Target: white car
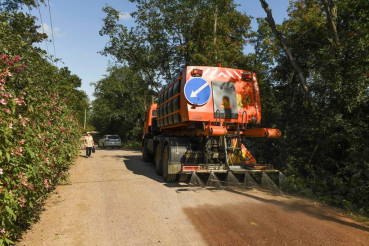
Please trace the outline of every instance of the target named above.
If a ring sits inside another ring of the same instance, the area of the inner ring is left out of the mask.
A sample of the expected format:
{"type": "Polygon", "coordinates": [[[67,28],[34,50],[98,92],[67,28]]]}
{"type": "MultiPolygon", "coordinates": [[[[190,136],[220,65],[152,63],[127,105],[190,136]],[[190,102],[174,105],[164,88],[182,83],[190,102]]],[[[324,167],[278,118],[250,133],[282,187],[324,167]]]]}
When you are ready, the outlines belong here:
{"type": "Polygon", "coordinates": [[[98,141],[98,147],[104,148],[109,147],[114,147],[121,148],[121,140],[119,136],[117,135],[104,135],[103,138],[98,141]]]}

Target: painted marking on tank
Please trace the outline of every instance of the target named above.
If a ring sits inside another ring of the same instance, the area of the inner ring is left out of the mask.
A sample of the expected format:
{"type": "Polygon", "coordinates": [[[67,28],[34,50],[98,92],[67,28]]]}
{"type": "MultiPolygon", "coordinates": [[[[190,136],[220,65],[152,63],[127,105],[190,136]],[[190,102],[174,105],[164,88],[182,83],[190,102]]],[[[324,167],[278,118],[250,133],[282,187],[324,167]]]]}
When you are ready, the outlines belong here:
{"type": "MultiPolygon", "coordinates": [[[[204,71],[202,75],[203,77],[211,71],[210,76],[215,76],[219,77],[222,76],[226,78],[228,77],[228,75],[233,78],[235,78],[234,74],[235,75],[239,78],[241,78],[241,72],[236,70],[233,70],[233,75],[231,71],[225,69],[221,69],[219,72],[219,68],[208,68],[196,67],[199,69],[203,69],[204,71]],[[204,70],[205,69],[207,70],[204,70]]],[[[194,68],[190,68],[187,72],[189,74],[191,73],[194,68]]]]}
{"type": "Polygon", "coordinates": [[[234,71],[234,74],[238,76],[240,78],[241,78],[240,74],[237,73],[237,71],[234,71]]]}
{"type": "Polygon", "coordinates": [[[209,67],[205,72],[204,70],[203,76],[204,76],[210,71],[209,67]]]}
{"type": "Polygon", "coordinates": [[[227,77],[222,71],[218,76],[219,78],[222,74],[223,77],[227,78],[227,77]]]}
{"type": "Polygon", "coordinates": [[[211,76],[214,76],[218,70],[219,69],[215,69],[211,74],[211,76]]]}
{"type": "Polygon", "coordinates": [[[232,78],[236,78],[231,74],[231,71],[230,73],[227,69],[226,71],[232,78]]]}

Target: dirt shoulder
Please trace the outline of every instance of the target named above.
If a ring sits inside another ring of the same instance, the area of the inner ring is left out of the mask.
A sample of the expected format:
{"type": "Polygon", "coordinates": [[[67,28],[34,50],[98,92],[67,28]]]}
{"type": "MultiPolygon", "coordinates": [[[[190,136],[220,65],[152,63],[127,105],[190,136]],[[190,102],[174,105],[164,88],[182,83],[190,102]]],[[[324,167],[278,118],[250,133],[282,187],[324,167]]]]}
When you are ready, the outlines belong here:
{"type": "Polygon", "coordinates": [[[189,188],[187,183],[166,184],[155,172],[154,168],[151,164],[143,162],[140,152],[114,149],[98,149],[92,158],[83,158],[83,152],[71,169],[71,185],[59,186],[47,201],[39,222],[28,231],[17,245],[308,245],[369,245],[369,227],[367,223],[359,223],[346,216],[338,210],[312,201],[288,196],[268,194],[257,190],[237,191],[198,189],[189,188]]]}

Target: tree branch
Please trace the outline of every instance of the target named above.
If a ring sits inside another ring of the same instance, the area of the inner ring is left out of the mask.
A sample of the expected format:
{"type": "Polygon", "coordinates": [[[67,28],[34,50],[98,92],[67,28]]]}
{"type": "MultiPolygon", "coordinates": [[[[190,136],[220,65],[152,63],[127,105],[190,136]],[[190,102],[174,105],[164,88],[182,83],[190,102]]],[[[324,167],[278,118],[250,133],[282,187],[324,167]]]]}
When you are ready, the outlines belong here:
{"type": "Polygon", "coordinates": [[[266,20],[269,24],[272,30],[276,37],[280,42],[284,51],[288,58],[292,67],[298,75],[301,84],[307,95],[309,95],[309,90],[306,84],[306,80],[301,69],[296,62],[293,57],[290,51],[282,34],[277,30],[275,22],[273,18],[271,10],[269,9],[269,5],[267,4],[265,0],[260,0],[261,4],[267,15],[266,20]]]}
{"type": "Polygon", "coordinates": [[[331,34],[331,36],[333,40],[333,45],[339,55],[341,55],[340,48],[340,43],[337,30],[337,7],[333,0],[322,0],[327,17],[328,26],[329,26],[331,34]]]}

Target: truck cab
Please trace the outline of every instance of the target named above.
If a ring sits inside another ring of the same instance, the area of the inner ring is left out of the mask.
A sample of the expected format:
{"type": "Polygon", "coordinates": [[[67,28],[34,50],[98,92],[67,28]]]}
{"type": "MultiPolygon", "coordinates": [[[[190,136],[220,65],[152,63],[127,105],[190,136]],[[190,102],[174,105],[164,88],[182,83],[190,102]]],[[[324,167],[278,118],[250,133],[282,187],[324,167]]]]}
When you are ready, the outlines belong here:
{"type": "Polygon", "coordinates": [[[151,104],[148,108],[145,113],[144,123],[143,134],[142,139],[151,135],[156,135],[154,134],[159,133],[159,129],[157,125],[157,104],[151,104]]]}
{"type": "Polygon", "coordinates": [[[154,147],[154,142],[153,140],[156,135],[160,134],[160,131],[158,126],[157,125],[157,104],[151,104],[148,108],[145,113],[144,119],[144,123],[142,139],[142,146],[141,153],[142,151],[144,161],[149,162],[147,161],[152,161],[153,157],[152,151],[153,153],[155,146],[154,147]]]}

